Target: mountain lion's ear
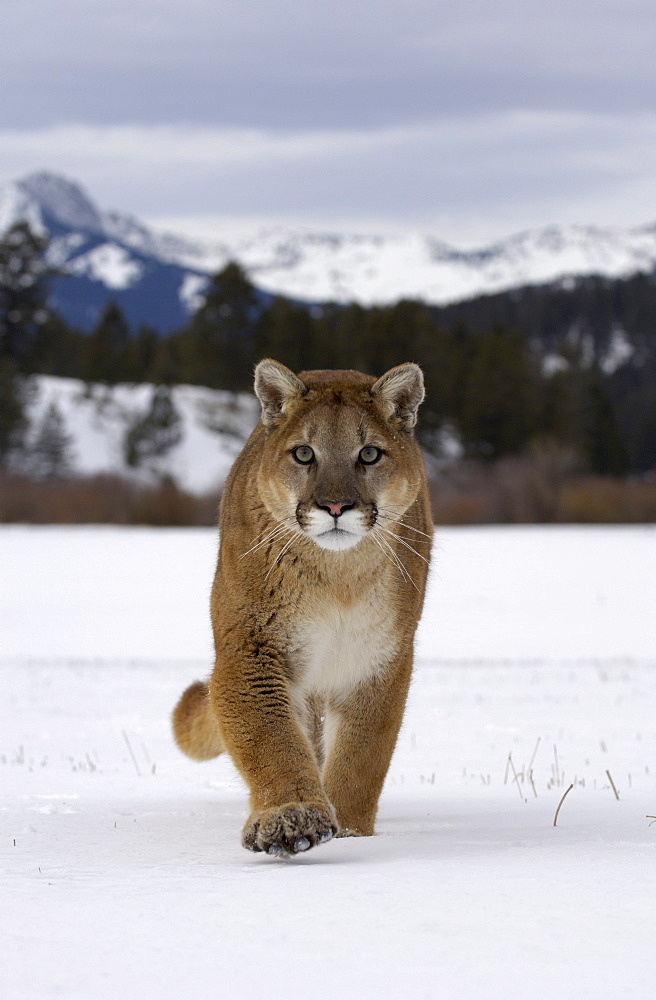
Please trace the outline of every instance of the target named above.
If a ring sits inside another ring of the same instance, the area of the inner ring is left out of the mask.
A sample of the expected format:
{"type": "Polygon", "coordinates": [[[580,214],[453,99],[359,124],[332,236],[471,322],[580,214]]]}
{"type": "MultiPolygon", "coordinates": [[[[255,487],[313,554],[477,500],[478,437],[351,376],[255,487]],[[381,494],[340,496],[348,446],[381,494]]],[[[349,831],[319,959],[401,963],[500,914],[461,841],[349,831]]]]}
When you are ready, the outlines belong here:
{"type": "Polygon", "coordinates": [[[425,396],[423,373],[419,366],[413,363],[407,363],[391,369],[380,378],[371,389],[371,394],[381,405],[387,419],[398,421],[404,431],[409,431],[416,425],[418,408],[425,396]]]}
{"type": "Polygon", "coordinates": [[[271,359],[265,359],[256,366],[254,384],[255,392],[262,406],[262,421],[266,427],[273,427],[285,413],[290,402],[299,399],[307,393],[307,387],[294,373],[283,365],[271,359]]]}

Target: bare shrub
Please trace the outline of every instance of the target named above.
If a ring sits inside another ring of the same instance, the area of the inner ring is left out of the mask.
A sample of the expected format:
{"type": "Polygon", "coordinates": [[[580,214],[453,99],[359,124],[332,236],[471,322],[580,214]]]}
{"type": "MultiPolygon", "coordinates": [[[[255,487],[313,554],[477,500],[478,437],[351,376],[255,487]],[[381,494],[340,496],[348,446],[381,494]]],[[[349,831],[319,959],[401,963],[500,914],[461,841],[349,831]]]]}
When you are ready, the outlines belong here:
{"type": "Polygon", "coordinates": [[[564,522],[577,523],[652,523],[656,521],[656,478],[652,477],[644,480],[627,482],[606,477],[591,477],[567,484],[564,490],[559,519],[564,522]]]}
{"type": "Polygon", "coordinates": [[[156,485],[141,485],[116,475],[100,475],[85,477],[75,477],[38,481],[24,475],[4,474],[0,477],[0,522],[45,523],[75,524],[81,523],[143,524],[164,526],[191,525],[211,525],[215,523],[218,499],[216,495],[196,496],[183,491],[171,480],[165,480],[156,485]]]}
{"type": "Polygon", "coordinates": [[[633,480],[586,475],[577,469],[576,454],[543,442],[524,455],[504,458],[495,463],[463,461],[430,471],[429,488],[435,522],[441,524],[628,523],[656,523],[656,476],[633,480]]]}

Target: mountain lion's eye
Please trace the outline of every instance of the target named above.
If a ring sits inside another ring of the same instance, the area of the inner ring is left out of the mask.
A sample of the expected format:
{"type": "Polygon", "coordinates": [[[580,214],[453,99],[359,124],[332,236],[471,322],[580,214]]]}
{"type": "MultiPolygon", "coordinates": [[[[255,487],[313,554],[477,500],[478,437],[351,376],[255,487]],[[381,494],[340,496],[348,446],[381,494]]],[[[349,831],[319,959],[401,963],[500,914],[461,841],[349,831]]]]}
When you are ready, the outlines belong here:
{"type": "Polygon", "coordinates": [[[306,465],[311,463],[314,459],[314,453],[312,448],[308,446],[300,446],[291,451],[294,458],[298,463],[306,465]]]}
{"type": "Polygon", "coordinates": [[[369,446],[362,449],[359,454],[359,458],[362,463],[369,465],[374,464],[379,461],[383,453],[378,447],[369,446]]]}

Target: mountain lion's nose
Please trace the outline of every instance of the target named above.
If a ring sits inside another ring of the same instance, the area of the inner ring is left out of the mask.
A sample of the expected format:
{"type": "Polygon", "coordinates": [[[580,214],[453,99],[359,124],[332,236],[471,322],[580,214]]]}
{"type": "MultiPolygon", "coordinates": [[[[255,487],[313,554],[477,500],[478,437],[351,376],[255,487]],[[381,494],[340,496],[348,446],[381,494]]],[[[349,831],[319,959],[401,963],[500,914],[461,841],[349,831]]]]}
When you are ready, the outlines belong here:
{"type": "Polygon", "coordinates": [[[344,511],[352,509],[355,503],[344,500],[336,501],[322,500],[320,501],[316,501],[319,508],[326,510],[335,518],[339,517],[344,511]]]}

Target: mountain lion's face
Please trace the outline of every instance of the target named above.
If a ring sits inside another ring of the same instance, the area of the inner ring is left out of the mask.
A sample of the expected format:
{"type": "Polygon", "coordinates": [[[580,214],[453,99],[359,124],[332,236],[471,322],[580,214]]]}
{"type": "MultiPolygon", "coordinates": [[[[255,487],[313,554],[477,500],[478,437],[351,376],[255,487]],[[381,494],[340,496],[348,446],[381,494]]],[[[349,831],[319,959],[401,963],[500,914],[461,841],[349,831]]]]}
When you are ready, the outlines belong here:
{"type": "MultiPolygon", "coordinates": [[[[360,375],[363,382],[325,384],[311,377],[321,373],[309,373],[296,379],[295,392],[280,405],[271,423],[258,479],[260,496],[271,513],[280,523],[305,536],[323,549],[338,551],[352,548],[374,530],[384,545],[385,532],[392,523],[400,519],[416,498],[422,482],[418,450],[407,428],[408,414],[375,390],[379,383],[360,375]]],[[[401,366],[409,372],[403,387],[419,372],[416,366],[401,366]]]]}

